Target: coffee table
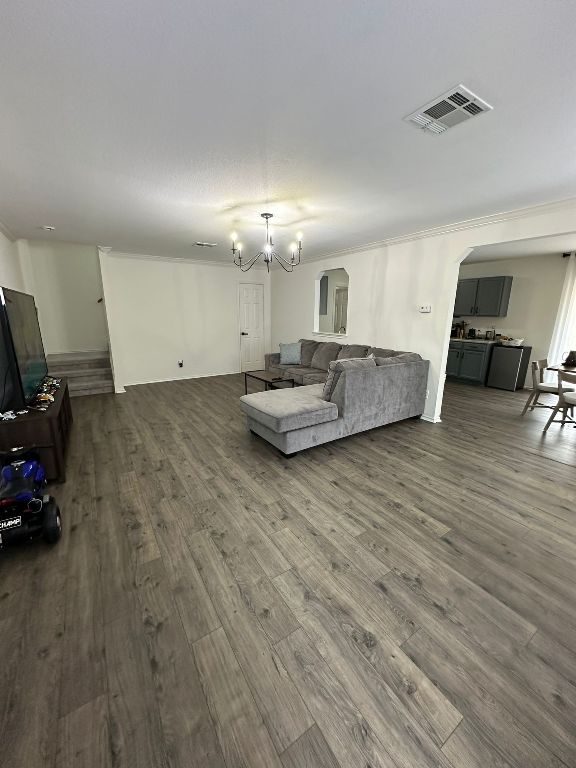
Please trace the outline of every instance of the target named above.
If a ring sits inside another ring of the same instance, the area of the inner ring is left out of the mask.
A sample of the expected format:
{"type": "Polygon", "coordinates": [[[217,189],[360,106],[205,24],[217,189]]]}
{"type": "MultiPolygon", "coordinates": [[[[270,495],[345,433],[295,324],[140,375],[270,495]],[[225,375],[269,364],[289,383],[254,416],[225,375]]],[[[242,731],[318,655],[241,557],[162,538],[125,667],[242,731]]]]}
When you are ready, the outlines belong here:
{"type": "Polygon", "coordinates": [[[245,394],[248,394],[248,377],[252,378],[265,384],[265,390],[283,388],[289,386],[293,388],[294,386],[294,379],[285,379],[266,370],[258,370],[256,371],[248,371],[244,373],[245,377],[245,394]]]}

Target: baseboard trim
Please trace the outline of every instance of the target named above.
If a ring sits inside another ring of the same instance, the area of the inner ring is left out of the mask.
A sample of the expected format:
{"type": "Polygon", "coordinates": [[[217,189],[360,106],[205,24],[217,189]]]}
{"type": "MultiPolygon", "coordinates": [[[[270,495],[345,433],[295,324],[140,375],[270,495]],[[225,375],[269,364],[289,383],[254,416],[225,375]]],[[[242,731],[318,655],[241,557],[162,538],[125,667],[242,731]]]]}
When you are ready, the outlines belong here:
{"type": "Polygon", "coordinates": [[[242,372],[236,371],[201,374],[193,376],[183,376],[171,378],[146,380],[130,382],[122,386],[123,391],[125,387],[138,386],[147,384],[164,383],[176,381],[183,381],[210,377],[234,375],[238,375],[242,372]]]}
{"type": "Polygon", "coordinates": [[[441,423],[441,419],[440,418],[432,417],[426,415],[422,415],[420,418],[425,421],[429,422],[430,423],[441,423]]]}

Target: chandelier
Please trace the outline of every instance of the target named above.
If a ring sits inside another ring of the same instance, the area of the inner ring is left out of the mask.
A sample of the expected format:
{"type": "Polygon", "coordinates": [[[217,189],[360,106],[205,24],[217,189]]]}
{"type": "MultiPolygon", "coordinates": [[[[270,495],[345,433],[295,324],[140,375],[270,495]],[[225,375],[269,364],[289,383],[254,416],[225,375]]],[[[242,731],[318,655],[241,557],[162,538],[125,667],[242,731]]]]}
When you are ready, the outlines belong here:
{"type": "Polygon", "coordinates": [[[274,215],[270,213],[262,213],[261,216],[266,221],[266,241],[263,249],[253,256],[248,258],[242,256],[242,244],[238,242],[236,233],[232,233],[232,246],[233,262],[237,266],[244,272],[248,271],[258,260],[261,256],[268,269],[268,273],[273,259],[275,259],[285,271],[292,272],[295,266],[299,265],[300,261],[302,246],[302,233],[297,233],[297,242],[292,243],[289,248],[290,258],[284,258],[278,251],[274,250],[274,246],[271,235],[269,231],[269,221],[274,215]]]}

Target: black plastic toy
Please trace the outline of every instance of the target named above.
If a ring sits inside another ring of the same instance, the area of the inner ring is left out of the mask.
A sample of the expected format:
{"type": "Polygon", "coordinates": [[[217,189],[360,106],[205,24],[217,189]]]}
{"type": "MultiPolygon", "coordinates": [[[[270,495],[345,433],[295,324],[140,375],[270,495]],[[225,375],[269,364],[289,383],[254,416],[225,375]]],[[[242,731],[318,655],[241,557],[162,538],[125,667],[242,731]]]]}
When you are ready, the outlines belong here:
{"type": "Polygon", "coordinates": [[[41,535],[46,543],[53,544],[60,539],[62,531],[60,511],[55,499],[44,492],[46,484],[46,473],[35,450],[21,447],[0,454],[2,465],[0,476],[0,546],[19,539],[29,539],[41,535]]]}

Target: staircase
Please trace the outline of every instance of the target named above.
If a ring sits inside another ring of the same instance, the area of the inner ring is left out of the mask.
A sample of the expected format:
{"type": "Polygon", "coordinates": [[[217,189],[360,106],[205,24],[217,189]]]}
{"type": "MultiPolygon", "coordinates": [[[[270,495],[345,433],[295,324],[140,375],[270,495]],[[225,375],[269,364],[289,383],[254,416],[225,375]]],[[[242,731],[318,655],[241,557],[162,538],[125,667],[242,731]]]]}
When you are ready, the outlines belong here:
{"type": "Polygon", "coordinates": [[[78,352],[46,355],[49,375],[59,378],[65,376],[68,380],[70,397],[98,394],[113,393],[114,389],[109,352],[91,351],[93,352],[78,352]]]}

